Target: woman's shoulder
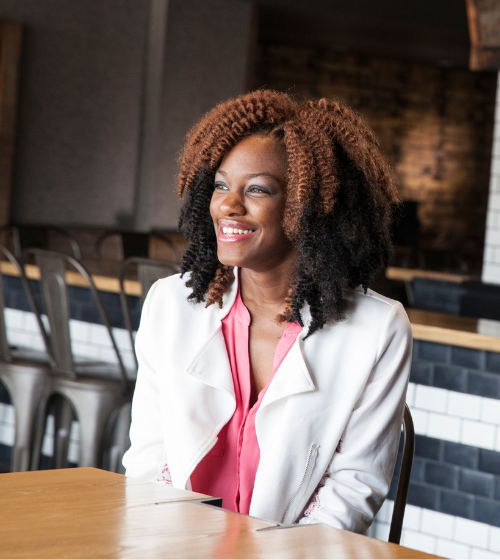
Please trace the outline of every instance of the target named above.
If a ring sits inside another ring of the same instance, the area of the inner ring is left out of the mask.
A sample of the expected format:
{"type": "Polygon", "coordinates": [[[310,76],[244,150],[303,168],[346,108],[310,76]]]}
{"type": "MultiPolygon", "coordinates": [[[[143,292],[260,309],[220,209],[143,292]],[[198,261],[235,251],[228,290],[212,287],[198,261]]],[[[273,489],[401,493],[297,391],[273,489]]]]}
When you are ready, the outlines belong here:
{"type": "Polygon", "coordinates": [[[147,295],[144,305],[143,314],[145,309],[154,314],[154,310],[160,314],[164,309],[169,309],[172,313],[176,308],[179,313],[198,313],[204,310],[206,304],[194,302],[188,299],[193,290],[185,285],[190,277],[190,273],[187,273],[182,276],[179,274],[172,275],[158,280],[152,285],[147,295]]]}
{"type": "Polygon", "coordinates": [[[190,274],[189,272],[182,276],[180,273],[168,276],[160,279],[155,282],[148,293],[148,297],[152,297],[156,299],[168,298],[181,299],[186,300],[191,291],[185,284],[189,280],[190,274]]]}
{"type": "Polygon", "coordinates": [[[376,329],[381,329],[389,323],[395,328],[411,331],[411,326],[405,310],[403,306],[399,301],[389,298],[369,289],[366,291],[360,287],[355,289],[345,290],[345,297],[348,301],[347,322],[358,324],[368,324],[376,329]]]}
{"type": "Polygon", "coordinates": [[[392,309],[404,309],[400,302],[380,294],[370,289],[365,290],[360,286],[354,289],[348,289],[344,290],[344,296],[350,304],[356,308],[360,308],[384,314],[392,309]]]}

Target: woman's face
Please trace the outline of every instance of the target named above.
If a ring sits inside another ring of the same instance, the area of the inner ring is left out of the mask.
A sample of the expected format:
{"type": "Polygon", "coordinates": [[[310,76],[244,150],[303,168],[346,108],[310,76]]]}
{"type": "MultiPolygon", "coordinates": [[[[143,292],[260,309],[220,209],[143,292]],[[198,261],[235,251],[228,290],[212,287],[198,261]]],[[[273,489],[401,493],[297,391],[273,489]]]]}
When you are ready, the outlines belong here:
{"type": "Polygon", "coordinates": [[[212,198],[210,208],[218,243],[218,258],[222,264],[251,269],[260,272],[272,270],[294,258],[293,249],[282,228],[282,221],[285,204],[287,164],[285,147],[271,138],[254,135],[240,141],[223,159],[215,175],[215,188],[212,198]]]}

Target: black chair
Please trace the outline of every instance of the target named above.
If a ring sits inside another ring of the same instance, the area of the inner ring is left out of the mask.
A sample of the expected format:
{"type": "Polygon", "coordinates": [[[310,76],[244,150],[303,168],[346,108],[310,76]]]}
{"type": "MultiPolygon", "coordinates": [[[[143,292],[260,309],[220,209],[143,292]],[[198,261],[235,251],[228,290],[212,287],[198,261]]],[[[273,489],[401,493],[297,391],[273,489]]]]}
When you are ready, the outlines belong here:
{"type": "Polygon", "coordinates": [[[410,479],[412,465],[415,447],[415,436],[413,423],[409,407],[405,404],[403,423],[403,430],[404,438],[402,460],[397,487],[395,500],[388,541],[399,545],[401,537],[405,509],[410,479]]]}
{"type": "MultiPolygon", "coordinates": [[[[54,405],[55,425],[53,467],[60,468],[68,466],[67,458],[72,419],[76,417],[80,424],[80,451],[79,466],[102,467],[106,444],[109,440],[111,430],[123,406],[130,401],[133,390],[133,381],[129,380],[112,330],[99,294],[87,270],[75,259],[64,254],[37,249],[31,249],[25,252],[24,263],[32,257],[40,271],[40,280],[42,299],[50,331],[45,330],[53,367],[49,386],[42,396],[38,410],[32,457],[32,469],[38,469],[45,427],[48,404],[54,405]],[[66,270],[68,266],[78,272],[85,280],[92,295],[103,324],[106,328],[117,357],[117,365],[102,363],[77,362],[71,350],[69,298],[66,282],[66,270]]],[[[40,323],[44,329],[39,307],[35,301],[36,311],[40,323]]]]}
{"type": "MultiPolygon", "coordinates": [[[[41,397],[48,386],[51,369],[49,362],[51,358],[47,352],[39,352],[21,348],[11,348],[8,343],[4,311],[5,303],[2,274],[0,272],[0,381],[5,385],[14,409],[15,419],[15,431],[10,470],[14,472],[25,471],[29,469],[30,461],[30,454],[35,416],[41,397]]],[[[5,257],[19,277],[32,308],[34,310],[34,302],[21,266],[12,253],[6,248],[0,245],[0,254],[5,257]]],[[[44,331],[40,329],[46,346],[47,342],[44,331]]]]}

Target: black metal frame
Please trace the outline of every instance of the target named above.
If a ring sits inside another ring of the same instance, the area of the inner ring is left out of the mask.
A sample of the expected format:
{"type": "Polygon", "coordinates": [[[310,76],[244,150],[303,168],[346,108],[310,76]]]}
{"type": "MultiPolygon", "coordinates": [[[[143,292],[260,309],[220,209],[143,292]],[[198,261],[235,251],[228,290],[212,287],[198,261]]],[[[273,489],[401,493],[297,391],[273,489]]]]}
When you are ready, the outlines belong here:
{"type": "Polygon", "coordinates": [[[413,423],[409,407],[405,404],[403,423],[404,442],[403,447],[402,461],[399,476],[393,513],[392,517],[388,542],[399,544],[401,536],[405,509],[409,485],[415,446],[415,435],[413,423]]]}

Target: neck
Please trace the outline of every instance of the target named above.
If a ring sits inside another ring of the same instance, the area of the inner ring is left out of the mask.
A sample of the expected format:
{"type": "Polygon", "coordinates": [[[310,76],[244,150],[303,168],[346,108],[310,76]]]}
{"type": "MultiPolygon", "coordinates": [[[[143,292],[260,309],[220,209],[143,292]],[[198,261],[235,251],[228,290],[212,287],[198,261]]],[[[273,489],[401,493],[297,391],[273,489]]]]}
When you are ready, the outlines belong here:
{"type": "Polygon", "coordinates": [[[242,268],[240,272],[240,290],[243,301],[251,313],[265,314],[266,310],[274,313],[279,312],[284,308],[285,299],[289,289],[290,275],[295,259],[282,263],[277,267],[269,271],[257,272],[250,269],[242,268]]]}

